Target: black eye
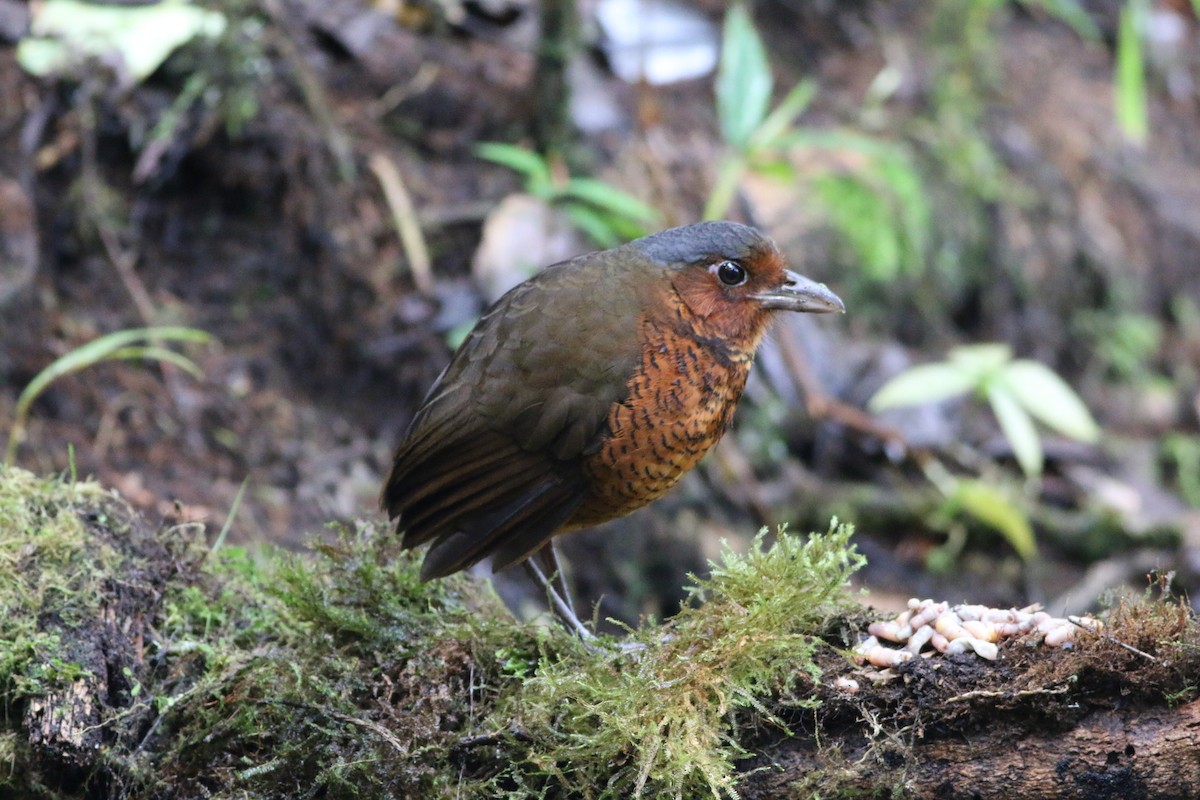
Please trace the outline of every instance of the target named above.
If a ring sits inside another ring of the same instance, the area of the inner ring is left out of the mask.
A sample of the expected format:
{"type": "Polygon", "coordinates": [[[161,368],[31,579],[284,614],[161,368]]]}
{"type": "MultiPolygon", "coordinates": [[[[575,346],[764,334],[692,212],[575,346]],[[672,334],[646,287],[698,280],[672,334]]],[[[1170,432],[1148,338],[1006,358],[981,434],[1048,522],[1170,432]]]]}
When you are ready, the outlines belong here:
{"type": "Polygon", "coordinates": [[[725,285],[732,286],[737,286],[746,282],[748,274],[744,267],[735,261],[728,260],[715,264],[715,271],[718,277],[725,285]]]}

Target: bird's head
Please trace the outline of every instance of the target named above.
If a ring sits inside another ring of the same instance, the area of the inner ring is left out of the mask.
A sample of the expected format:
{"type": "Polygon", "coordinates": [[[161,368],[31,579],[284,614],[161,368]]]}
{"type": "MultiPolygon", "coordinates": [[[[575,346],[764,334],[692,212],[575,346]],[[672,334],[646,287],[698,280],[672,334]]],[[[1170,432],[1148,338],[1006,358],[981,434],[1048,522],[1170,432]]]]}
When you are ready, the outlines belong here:
{"type": "Polygon", "coordinates": [[[753,228],[732,222],[703,222],[653,234],[631,244],[656,261],[669,265],[668,274],[672,286],[694,321],[707,331],[731,341],[743,342],[753,350],[775,311],[791,311],[811,313],[841,312],[845,310],[843,302],[825,286],[788,270],[784,257],[772,240],[753,228]]]}

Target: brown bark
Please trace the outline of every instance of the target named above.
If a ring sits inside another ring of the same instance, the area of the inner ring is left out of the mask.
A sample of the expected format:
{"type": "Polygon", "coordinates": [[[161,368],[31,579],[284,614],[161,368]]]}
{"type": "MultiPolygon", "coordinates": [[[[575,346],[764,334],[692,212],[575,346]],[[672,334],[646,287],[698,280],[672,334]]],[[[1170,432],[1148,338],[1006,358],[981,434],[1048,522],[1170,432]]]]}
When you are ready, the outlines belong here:
{"type": "Polygon", "coordinates": [[[1022,732],[1005,725],[952,739],[927,738],[909,742],[869,740],[863,737],[863,724],[841,737],[822,735],[820,752],[811,738],[785,740],[770,754],[778,768],[759,772],[748,779],[741,796],[748,799],[790,797],[803,787],[835,781],[839,793],[895,794],[914,800],[956,798],[1043,800],[1101,800],[1200,797],[1200,700],[1177,708],[1125,708],[1092,712],[1069,731],[1022,732]]]}

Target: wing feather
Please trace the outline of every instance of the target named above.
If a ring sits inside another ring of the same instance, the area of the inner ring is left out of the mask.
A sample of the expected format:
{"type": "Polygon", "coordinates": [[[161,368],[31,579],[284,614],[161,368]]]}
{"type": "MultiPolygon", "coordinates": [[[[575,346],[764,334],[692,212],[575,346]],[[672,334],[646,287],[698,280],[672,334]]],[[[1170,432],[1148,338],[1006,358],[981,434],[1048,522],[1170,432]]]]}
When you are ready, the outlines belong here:
{"type": "Polygon", "coordinates": [[[609,409],[628,395],[628,383],[641,357],[636,319],[644,299],[647,263],[635,257],[603,262],[603,269],[615,273],[601,283],[612,290],[605,297],[597,297],[594,255],[552,267],[503,296],[482,318],[428,394],[396,454],[381,503],[398,525],[405,548],[432,542],[422,568],[423,579],[445,576],[495,554],[497,568],[525,559],[567,521],[589,493],[580,462],[604,435],[609,409]]]}

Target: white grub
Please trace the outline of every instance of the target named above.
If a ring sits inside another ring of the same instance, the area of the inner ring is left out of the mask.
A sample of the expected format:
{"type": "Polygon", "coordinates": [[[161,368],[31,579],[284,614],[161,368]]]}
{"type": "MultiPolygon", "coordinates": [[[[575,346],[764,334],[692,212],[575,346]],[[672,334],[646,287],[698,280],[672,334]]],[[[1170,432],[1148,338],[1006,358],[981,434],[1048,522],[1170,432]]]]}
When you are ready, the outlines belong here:
{"type": "Polygon", "coordinates": [[[894,649],[881,645],[877,645],[864,654],[867,661],[874,666],[885,668],[899,665],[911,659],[913,655],[907,651],[894,649]]]}
{"type": "Polygon", "coordinates": [[[998,648],[996,644],[964,635],[950,642],[946,651],[947,655],[971,651],[988,660],[996,660],[998,656],[998,648]]]}
{"type": "Polygon", "coordinates": [[[962,622],[962,628],[970,636],[983,641],[994,643],[999,640],[999,634],[995,625],[978,620],[966,620],[962,622]]]}
{"type": "Polygon", "coordinates": [[[860,690],[860,686],[857,680],[843,676],[836,678],[835,687],[840,690],[852,693],[856,693],[860,690]]]}
{"type": "Polygon", "coordinates": [[[1068,623],[1047,631],[1043,640],[1045,645],[1051,647],[1062,647],[1069,643],[1073,638],[1075,633],[1075,628],[1073,624],[1068,623]]]}
{"type": "Polygon", "coordinates": [[[1022,628],[1020,623],[1013,622],[995,624],[995,628],[999,637],[1004,638],[1014,637],[1026,632],[1022,628]]]}
{"type": "Polygon", "coordinates": [[[930,642],[935,649],[939,652],[945,654],[949,647],[949,640],[942,634],[935,632],[931,637],[930,642]]]}
{"type": "Polygon", "coordinates": [[[953,611],[948,611],[940,614],[935,623],[935,627],[936,631],[947,639],[952,641],[966,634],[958,617],[953,611]]]}
{"type": "Polygon", "coordinates": [[[983,605],[961,604],[950,609],[955,612],[962,621],[974,621],[983,620],[986,614],[993,610],[983,605]]]}
{"type": "MultiPolygon", "coordinates": [[[[905,641],[908,637],[906,636],[901,636],[901,627],[894,621],[878,621],[871,623],[868,627],[868,632],[871,636],[897,643],[905,641]]],[[[911,628],[908,634],[911,637],[911,628]]]]}
{"type": "Polygon", "coordinates": [[[873,648],[879,646],[880,642],[876,636],[872,635],[858,645],[855,649],[855,653],[860,656],[864,655],[873,648]]]}
{"type": "Polygon", "coordinates": [[[928,626],[923,626],[915,631],[908,641],[904,649],[916,656],[931,639],[935,635],[936,631],[932,628],[928,626]]]}
{"type": "Polygon", "coordinates": [[[931,601],[923,601],[923,603],[913,614],[909,620],[909,626],[914,630],[924,625],[927,625],[934,621],[942,614],[948,610],[948,606],[945,602],[939,603],[934,603],[931,601]]]}

